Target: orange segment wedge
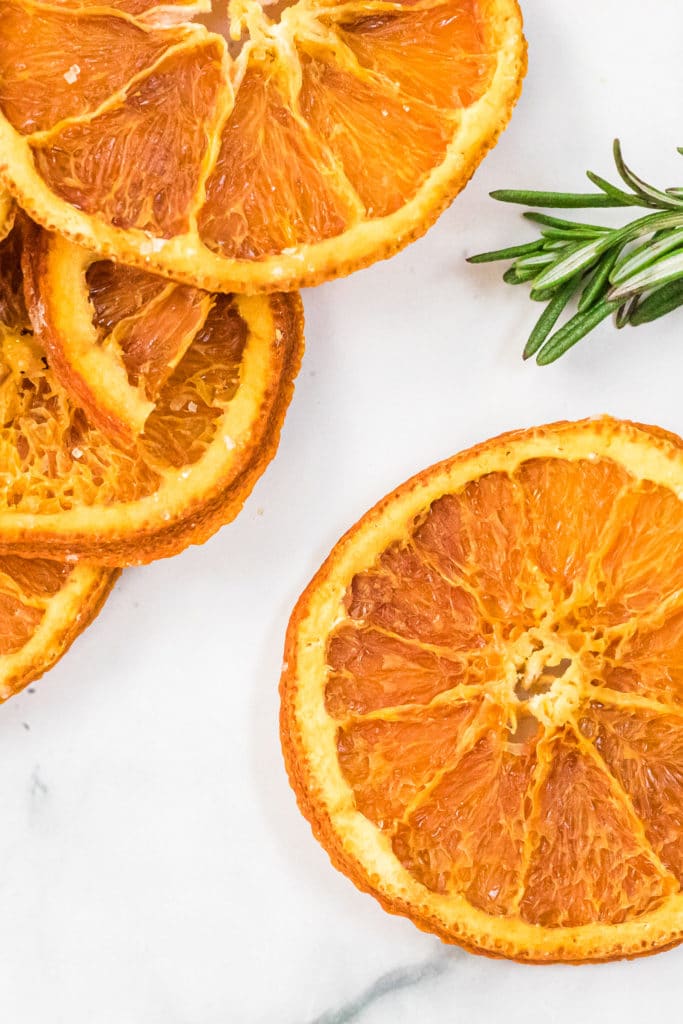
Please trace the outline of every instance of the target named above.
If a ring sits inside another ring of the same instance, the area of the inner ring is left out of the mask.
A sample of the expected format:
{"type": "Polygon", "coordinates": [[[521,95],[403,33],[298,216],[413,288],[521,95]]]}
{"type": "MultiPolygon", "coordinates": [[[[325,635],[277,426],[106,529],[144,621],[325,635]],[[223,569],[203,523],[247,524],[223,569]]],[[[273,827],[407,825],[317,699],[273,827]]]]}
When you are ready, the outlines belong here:
{"type": "Polygon", "coordinates": [[[262,7],[257,0],[233,0],[214,9],[213,22],[224,27],[226,38],[191,20],[197,8],[170,3],[153,7],[148,0],[121,0],[97,5],[77,0],[0,0],[0,177],[34,220],[100,254],[207,289],[225,291],[290,290],[343,274],[388,256],[424,232],[466,183],[505,125],[520,91],[526,55],[517,0],[355,0],[334,3],[312,0],[262,7]]]}
{"type": "Polygon", "coordinates": [[[534,962],[607,960],[653,953],[683,940],[683,591],[683,441],[666,432],[605,417],[509,433],[426,470],[379,503],[340,541],[298,602],[289,625],[281,687],[281,736],[287,769],[301,809],[337,867],[390,911],[408,916],[419,927],[476,952],[534,962]]]}
{"type": "MultiPolygon", "coordinates": [[[[202,327],[159,386],[143,431],[131,446],[118,445],[77,406],[54,373],[41,341],[16,319],[0,329],[0,401],[3,411],[0,451],[4,471],[0,483],[0,550],[31,557],[78,558],[114,566],[143,562],[176,553],[191,543],[200,543],[235,516],[274,453],[302,353],[302,312],[297,295],[238,297],[218,296],[202,327]]],[[[43,334],[79,296],[48,277],[49,237],[38,228],[24,230],[26,287],[34,320],[43,334]]],[[[95,275],[98,301],[89,306],[86,275],[80,280],[82,333],[97,338],[97,323],[124,314],[129,275],[101,267],[95,275]]],[[[7,237],[0,250],[11,252],[15,274],[2,280],[5,305],[19,304],[16,253],[21,241],[19,226],[7,237]]],[[[158,282],[143,281],[129,300],[155,291],[158,282]]]]}
{"type": "MultiPolygon", "coordinates": [[[[224,332],[225,356],[234,364],[244,340],[241,321],[236,317],[234,303],[229,296],[211,294],[186,285],[178,285],[143,271],[102,260],[58,235],[36,235],[27,248],[27,276],[31,276],[30,260],[42,259],[43,272],[36,277],[36,290],[32,307],[34,323],[54,371],[74,402],[86,412],[88,420],[124,446],[131,446],[141,437],[167,386],[183,360],[195,358],[197,350],[213,348],[220,361],[220,331],[224,332]]],[[[199,414],[199,402],[188,394],[184,410],[178,405],[179,423],[199,414]]],[[[234,366],[234,380],[226,380],[227,387],[235,383],[237,370],[234,366]]]]}
{"type": "Polygon", "coordinates": [[[119,574],[118,570],[109,570],[85,564],[73,565],[38,559],[27,560],[13,555],[0,556],[0,701],[5,701],[52,667],[99,612],[119,574]]]}

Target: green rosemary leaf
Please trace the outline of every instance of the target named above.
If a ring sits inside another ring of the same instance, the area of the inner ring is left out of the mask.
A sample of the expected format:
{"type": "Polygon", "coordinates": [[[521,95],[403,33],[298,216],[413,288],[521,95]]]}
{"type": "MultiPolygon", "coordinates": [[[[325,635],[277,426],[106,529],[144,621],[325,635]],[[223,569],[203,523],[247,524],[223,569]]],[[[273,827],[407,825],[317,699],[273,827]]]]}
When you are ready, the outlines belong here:
{"type": "Polygon", "coordinates": [[[635,306],[630,316],[630,323],[635,326],[651,322],[683,305],[683,280],[677,280],[655,290],[639,301],[635,306]]]}
{"type": "Polygon", "coordinates": [[[558,288],[553,288],[542,291],[537,290],[533,286],[529,294],[530,299],[535,302],[546,303],[552,299],[557,294],[558,288]]]}
{"type": "Polygon", "coordinates": [[[578,308],[581,313],[589,308],[599,299],[603,298],[609,288],[609,280],[610,274],[622,251],[618,246],[600,262],[586,284],[580,299],[578,308]]]}
{"type": "Polygon", "coordinates": [[[627,193],[615,186],[605,179],[593,172],[588,171],[587,176],[591,182],[601,189],[605,194],[613,200],[612,206],[647,206],[652,205],[641,197],[627,193]]]}
{"type": "Polygon", "coordinates": [[[548,270],[539,275],[535,283],[535,290],[543,290],[560,285],[593,266],[605,248],[604,242],[594,241],[578,247],[568,254],[565,258],[555,262],[548,270]]]}
{"type": "Polygon", "coordinates": [[[572,280],[556,293],[541,315],[529,337],[522,355],[525,360],[536,354],[551,332],[560,316],[576,291],[576,282],[572,280]]]}
{"type": "Polygon", "coordinates": [[[563,237],[547,237],[544,235],[542,246],[544,251],[561,251],[566,249],[569,241],[563,237]]]}
{"type": "Polygon", "coordinates": [[[613,207],[623,205],[622,203],[613,201],[610,197],[599,193],[560,193],[537,191],[513,190],[497,190],[490,193],[491,198],[504,202],[542,208],[561,208],[570,209],[596,207],[613,207]]]}
{"type": "Polygon", "coordinates": [[[547,226],[541,229],[542,236],[546,239],[559,241],[572,242],[570,241],[582,242],[600,237],[607,232],[599,232],[589,228],[583,231],[580,226],[577,230],[572,230],[568,228],[560,228],[547,226]]]}
{"type": "Polygon", "coordinates": [[[557,254],[553,252],[540,252],[532,254],[519,258],[515,263],[515,269],[519,272],[524,272],[528,269],[536,269],[537,272],[549,265],[553,263],[557,260],[557,254]]]}
{"type": "Polygon", "coordinates": [[[616,310],[615,317],[615,325],[618,330],[622,329],[629,323],[630,317],[637,303],[637,296],[632,296],[616,310]]]}
{"type": "Polygon", "coordinates": [[[659,240],[652,239],[644,243],[623,259],[615,268],[610,278],[612,284],[617,285],[631,276],[653,264],[662,256],[678,248],[683,246],[683,227],[669,231],[660,233],[659,240]]]}
{"type": "Polygon", "coordinates": [[[679,251],[664,257],[652,265],[624,280],[610,291],[610,298],[622,301],[631,295],[663,285],[667,284],[683,277],[683,252],[679,251]]]}
{"type": "Polygon", "coordinates": [[[503,281],[508,284],[515,285],[521,284],[530,279],[522,276],[518,276],[517,272],[514,266],[507,269],[502,276],[503,281]]]}
{"type": "Polygon", "coordinates": [[[683,209],[683,201],[649,184],[634,174],[624,161],[619,140],[615,139],[613,146],[614,159],[618,171],[624,182],[632,188],[635,193],[654,203],[659,207],[665,209],[683,209]]]}
{"type": "Polygon", "coordinates": [[[543,247],[543,240],[539,239],[532,242],[510,247],[504,249],[478,254],[467,258],[467,262],[471,264],[476,264],[506,260],[513,260],[521,256],[537,252],[543,247]]]}
{"type": "Polygon", "coordinates": [[[524,217],[530,221],[537,223],[549,228],[568,231],[575,235],[582,235],[588,233],[592,235],[601,235],[610,231],[610,228],[598,225],[586,224],[579,222],[574,222],[534,212],[525,212],[524,217]]]}
{"type": "Polygon", "coordinates": [[[547,365],[555,361],[594,329],[601,322],[609,316],[619,307],[620,303],[616,302],[603,301],[586,312],[578,313],[550,338],[540,350],[536,360],[539,365],[547,365]]]}

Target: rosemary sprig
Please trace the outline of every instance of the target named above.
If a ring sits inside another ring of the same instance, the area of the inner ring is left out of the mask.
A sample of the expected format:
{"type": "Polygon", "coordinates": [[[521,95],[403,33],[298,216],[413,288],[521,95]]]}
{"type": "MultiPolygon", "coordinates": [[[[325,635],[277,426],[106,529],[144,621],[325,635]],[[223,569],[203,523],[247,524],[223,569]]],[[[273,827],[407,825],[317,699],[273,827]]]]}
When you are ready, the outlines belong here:
{"type": "Polygon", "coordinates": [[[683,188],[659,189],[637,176],[625,163],[619,141],[615,139],[613,151],[617,171],[627,190],[589,171],[586,175],[599,191],[588,193],[565,193],[506,190],[493,191],[490,196],[500,201],[547,209],[572,209],[638,207],[652,211],[618,228],[572,221],[530,211],[523,216],[540,227],[540,237],[530,242],[470,257],[468,263],[508,261],[512,264],[502,277],[509,284],[531,283],[531,299],[547,303],[524,348],[524,359],[535,355],[537,363],[545,365],[555,361],[610,315],[618,328],[650,322],[683,305],[683,188]],[[558,328],[557,323],[577,296],[576,308],[558,328]]]}

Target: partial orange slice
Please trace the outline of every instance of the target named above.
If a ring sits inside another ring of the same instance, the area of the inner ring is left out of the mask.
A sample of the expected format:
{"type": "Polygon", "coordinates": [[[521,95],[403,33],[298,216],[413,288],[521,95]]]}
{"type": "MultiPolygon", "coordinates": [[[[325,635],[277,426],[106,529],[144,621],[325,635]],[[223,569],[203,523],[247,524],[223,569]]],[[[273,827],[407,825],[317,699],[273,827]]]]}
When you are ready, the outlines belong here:
{"type": "Polygon", "coordinates": [[[379,503],[340,541],[301,598],[290,621],[281,686],[281,735],[288,772],[301,809],[336,866],[391,911],[408,916],[421,928],[480,953],[529,961],[585,961],[640,956],[683,940],[683,444],[672,434],[606,418],[509,433],[426,470],[379,503]]]}
{"type": "Polygon", "coordinates": [[[119,574],[118,570],[109,570],[84,564],[75,566],[46,560],[28,560],[9,555],[0,558],[0,702],[8,699],[44,673],[56,663],[99,612],[119,574]]]}
{"type": "Polygon", "coordinates": [[[289,290],[343,274],[388,256],[424,232],[466,183],[507,122],[520,91],[526,58],[518,0],[307,0],[263,6],[256,0],[232,0],[214,12],[212,23],[224,29],[226,37],[189,20],[194,8],[170,3],[155,7],[152,0],[119,0],[97,5],[81,0],[0,0],[0,177],[35,220],[98,253],[208,289],[226,291],[289,290]]]}
{"type": "MultiPolygon", "coordinates": [[[[28,556],[93,560],[111,566],[139,563],[176,553],[191,543],[200,543],[234,517],[275,452],[302,352],[302,313],[297,295],[250,297],[219,296],[213,304],[202,327],[158,390],[153,410],[133,446],[117,445],[76,406],[56,377],[41,341],[16,319],[0,329],[0,402],[4,408],[0,436],[0,550],[28,556]]],[[[58,283],[52,291],[45,270],[49,241],[39,236],[29,240],[30,254],[24,262],[33,317],[40,323],[59,318],[61,306],[77,298],[58,283]]],[[[104,290],[92,309],[85,300],[84,307],[97,323],[82,327],[95,333],[98,319],[118,310],[131,281],[128,273],[113,266],[96,267],[95,277],[104,290]]],[[[14,270],[19,232],[16,228],[0,246],[0,269],[4,252],[11,252],[14,270]]],[[[21,300],[15,293],[16,276],[2,280],[6,306],[21,300]]]]}

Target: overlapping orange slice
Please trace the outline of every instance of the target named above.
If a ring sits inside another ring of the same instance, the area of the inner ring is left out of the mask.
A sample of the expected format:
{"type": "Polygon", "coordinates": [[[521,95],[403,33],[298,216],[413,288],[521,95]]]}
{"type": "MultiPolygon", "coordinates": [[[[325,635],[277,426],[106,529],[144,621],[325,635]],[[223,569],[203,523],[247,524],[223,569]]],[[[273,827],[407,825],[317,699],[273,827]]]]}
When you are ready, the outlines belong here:
{"type": "Polygon", "coordinates": [[[99,612],[118,575],[118,571],[81,564],[76,566],[47,560],[25,559],[10,555],[0,557],[0,701],[5,701],[52,667],[99,612]]]}
{"type": "Polygon", "coordinates": [[[377,505],[341,540],[301,598],[290,621],[281,687],[283,750],[296,798],[335,865],[392,912],[408,915],[419,927],[478,952],[530,961],[585,961],[640,956],[681,942],[683,930],[683,441],[660,430],[604,418],[522,431],[502,436],[421,473],[377,505]]]}
{"type": "Polygon", "coordinates": [[[520,89],[526,59],[517,0],[305,0],[262,7],[256,0],[235,0],[216,6],[213,16],[230,40],[189,19],[203,5],[155,4],[153,0],[0,0],[0,176],[33,219],[101,254],[205,288],[226,291],[289,290],[333,277],[387,256],[424,232],[465,183],[507,122],[520,89]]]}
{"type": "Polygon", "coordinates": [[[20,323],[22,305],[17,255],[23,231],[18,225],[0,246],[0,267],[14,268],[2,278],[0,308],[7,307],[0,339],[0,464],[0,551],[32,557],[84,559],[111,566],[139,563],[175,553],[191,543],[200,543],[234,517],[275,451],[302,351],[302,317],[299,296],[190,297],[205,313],[190,343],[167,357],[170,365],[153,372],[163,347],[144,330],[163,329],[163,320],[145,316],[145,308],[157,300],[156,283],[111,264],[92,264],[72,292],[50,276],[50,238],[33,229],[26,229],[24,261],[33,319],[46,338],[66,309],[77,318],[82,338],[97,344],[135,308],[141,325],[135,349],[143,363],[125,360],[112,340],[109,355],[121,372],[101,381],[115,395],[126,394],[126,372],[133,397],[140,397],[141,380],[154,383],[151,411],[129,444],[115,443],[90,414],[77,406],[52,369],[43,342],[20,323]]]}

